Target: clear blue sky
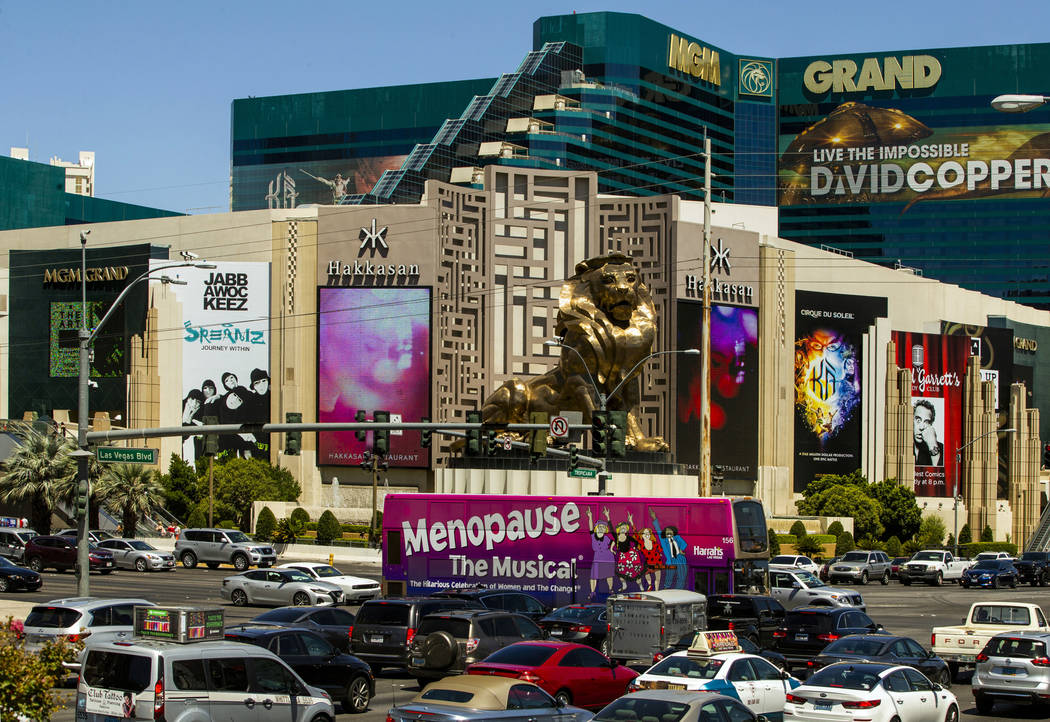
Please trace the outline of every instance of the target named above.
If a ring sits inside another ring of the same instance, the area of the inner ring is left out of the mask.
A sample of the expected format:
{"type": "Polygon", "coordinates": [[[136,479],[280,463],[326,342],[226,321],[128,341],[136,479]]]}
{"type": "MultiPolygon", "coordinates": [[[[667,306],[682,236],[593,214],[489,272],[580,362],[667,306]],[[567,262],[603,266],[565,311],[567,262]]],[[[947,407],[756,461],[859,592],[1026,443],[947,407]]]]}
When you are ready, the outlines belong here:
{"type": "Polygon", "coordinates": [[[990,2],[935,0],[833,3],[756,0],[630,3],[612,0],[600,5],[575,5],[536,0],[528,2],[310,1],[235,0],[133,1],[0,0],[0,66],[3,70],[0,152],[7,156],[10,146],[29,146],[31,160],[46,163],[53,155],[72,162],[82,149],[96,152],[96,196],[189,213],[214,213],[228,210],[230,102],[238,98],[494,76],[513,71],[531,47],[531,24],[539,16],[603,10],[640,13],[733,52],[783,57],[817,54],[1035,42],[1050,40],[1050,1],[990,2]]]}

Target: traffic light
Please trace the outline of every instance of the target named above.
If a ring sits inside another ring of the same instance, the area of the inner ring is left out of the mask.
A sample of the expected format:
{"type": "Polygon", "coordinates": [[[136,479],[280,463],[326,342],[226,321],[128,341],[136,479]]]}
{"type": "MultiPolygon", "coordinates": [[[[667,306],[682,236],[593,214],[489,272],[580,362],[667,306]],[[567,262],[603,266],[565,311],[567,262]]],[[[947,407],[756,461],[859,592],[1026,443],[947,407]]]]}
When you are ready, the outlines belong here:
{"type": "Polygon", "coordinates": [[[1045,468],[1050,468],[1050,443],[1044,445],[1043,455],[1042,460],[1042,466],[1045,468]]]}
{"type": "MultiPolygon", "coordinates": [[[[431,439],[432,431],[429,429],[421,429],[421,448],[429,448],[431,445],[431,439]]],[[[421,423],[430,423],[430,417],[422,417],[420,420],[421,423]]]]}
{"type": "MultiPolygon", "coordinates": [[[[547,440],[548,428],[531,430],[530,448],[531,458],[536,459],[545,456],[547,448],[547,440]]],[[[530,423],[535,424],[549,424],[549,414],[546,412],[530,412],[530,423]]]]}
{"type": "Polygon", "coordinates": [[[496,433],[495,431],[488,431],[486,438],[486,452],[488,456],[495,456],[497,451],[498,443],[496,433]]]}
{"type": "Polygon", "coordinates": [[[360,468],[367,470],[371,470],[373,457],[370,450],[366,449],[362,454],[362,460],[359,464],[360,468]]]}
{"type": "MultiPolygon", "coordinates": [[[[465,448],[465,456],[478,456],[482,455],[480,429],[475,428],[467,430],[467,442],[465,448]]],[[[482,420],[481,413],[477,411],[471,411],[467,413],[467,424],[480,424],[482,420]]]]}
{"type": "MultiPolygon", "coordinates": [[[[301,450],[302,431],[287,431],[285,438],[285,449],[284,453],[287,455],[299,455],[301,450]]],[[[289,424],[295,424],[302,423],[302,414],[297,412],[287,412],[285,415],[285,422],[289,424]]]]}
{"type": "MultiPolygon", "coordinates": [[[[366,421],[366,411],[358,409],[355,413],[354,418],[355,422],[362,423],[366,421]]],[[[356,440],[362,442],[366,441],[367,431],[363,429],[359,429],[354,432],[356,440]]]]}
{"type": "MultiPolygon", "coordinates": [[[[217,455],[219,450],[218,435],[213,433],[206,433],[204,440],[204,455],[213,456],[217,455]]],[[[203,419],[205,425],[218,425],[218,418],[215,416],[205,416],[203,419]]]]}
{"type": "MultiPolygon", "coordinates": [[[[389,454],[390,446],[390,429],[376,429],[373,433],[373,449],[375,454],[379,456],[385,456],[389,454]]],[[[376,423],[390,423],[390,412],[382,410],[376,410],[373,414],[373,421],[376,423]]]]}
{"type": "Polygon", "coordinates": [[[574,445],[569,445],[568,449],[569,453],[569,465],[570,471],[574,470],[578,467],[579,461],[579,453],[577,447],[574,445]]]}
{"type": "Polygon", "coordinates": [[[603,410],[594,410],[592,413],[592,452],[600,458],[605,458],[609,452],[610,432],[610,412],[603,410]]]}
{"type": "Polygon", "coordinates": [[[611,456],[622,458],[626,456],[626,441],[627,423],[628,415],[626,411],[619,410],[609,412],[609,421],[612,427],[610,431],[609,449],[611,456]]]}
{"type": "Polygon", "coordinates": [[[90,485],[89,481],[85,479],[81,479],[78,483],[77,487],[76,506],[76,517],[81,518],[87,516],[90,496],[90,485]]]}

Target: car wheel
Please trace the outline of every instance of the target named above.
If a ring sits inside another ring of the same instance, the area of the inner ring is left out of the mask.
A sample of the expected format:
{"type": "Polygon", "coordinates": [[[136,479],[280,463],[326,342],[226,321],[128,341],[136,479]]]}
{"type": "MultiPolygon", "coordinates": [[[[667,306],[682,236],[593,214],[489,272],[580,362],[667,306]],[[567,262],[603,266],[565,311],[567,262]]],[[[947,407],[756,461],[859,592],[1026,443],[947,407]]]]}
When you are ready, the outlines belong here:
{"type": "Polygon", "coordinates": [[[1017,585],[1017,578],[1015,577],[1011,577],[1010,582],[1010,587],[1011,589],[1015,589],[1017,585]]]}
{"type": "Polygon", "coordinates": [[[1000,577],[997,576],[993,578],[992,586],[994,589],[998,589],[1002,586],[1001,585],[1000,577]]]}
{"type": "Polygon", "coordinates": [[[231,601],[236,606],[247,606],[248,602],[248,597],[245,591],[240,589],[236,589],[231,592],[231,601]]]}
{"type": "Polygon", "coordinates": [[[567,689],[561,689],[554,696],[557,703],[561,706],[569,706],[572,702],[572,695],[567,689]]]}
{"type": "Polygon", "coordinates": [[[108,569],[104,570],[100,570],[100,574],[102,575],[106,575],[110,574],[112,570],[111,569],[108,569]]]}
{"type": "Polygon", "coordinates": [[[38,573],[42,572],[44,568],[42,561],[40,557],[31,557],[28,563],[28,567],[33,571],[38,573]]]}
{"type": "Polygon", "coordinates": [[[135,567],[136,571],[141,572],[147,572],[147,564],[145,559],[140,558],[135,561],[135,567]]]}
{"type": "Polygon", "coordinates": [[[911,579],[908,577],[899,577],[899,579],[902,585],[909,586],[911,585],[911,579]]]}
{"type": "Polygon", "coordinates": [[[960,667],[958,663],[954,662],[947,662],[948,669],[948,673],[949,679],[953,682],[958,679],[960,667]]]}
{"type": "Polygon", "coordinates": [[[217,569],[221,566],[219,562],[206,562],[206,566],[210,569],[217,569]]]}
{"type": "Polygon", "coordinates": [[[983,715],[990,714],[994,706],[994,699],[983,694],[975,695],[975,705],[979,713],[983,715]]]}
{"type": "Polygon", "coordinates": [[[938,571],[933,581],[933,586],[942,586],[943,582],[943,572],[938,571]]]}
{"type": "Polygon", "coordinates": [[[599,647],[600,652],[607,657],[610,655],[611,647],[609,640],[607,639],[603,639],[599,647]]]}
{"type": "Polygon", "coordinates": [[[311,722],[332,722],[332,719],[327,715],[322,713],[312,718],[311,722]]]}
{"type": "Polygon", "coordinates": [[[248,558],[242,554],[238,554],[233,557],[232,561],[233,565],[238,572],[246,571],[250,565],[248,558]]]}
{"type": "Polygon", "coordinates": [[[362,676],[357,676],[352,679],[347,688],[345,697],[343,701],[344,712],[357,714],[365,712],[367,709],[371,698],[370,693],[370,686],[366,677],[362,676]]]}
{"type": "Polygon", "coordinates": [[[969,583],[961,579],[959,583],[962,588],[967,589],[969,588],[969,583]]]}
{"type": "Polygon", "coordinates": [[[866,570],[862,572],[859,581],[859,585],[867,585],[868,581],[868,574],[866,570]]]}
{"type": "Polygon", "coordinates": [[[959,716],[959,708],[955,705],[951,705],[948,710],[945,717],[945,722],[958,722],[959,716]]]}
{"type": "Polygon", "coordinates": [[[292,600],[292,604],[295,606],[311,606],[311,601],[310,596],[305,592],[300,591],[294,594],[292,600]]]}
{"type": "Polygon", "coordinates": [[[950,669],[942,669],[936,676],[935,681],[943,687],[948,688],[952,686],[952,675],[950,669]]]}
{"type": "Polygon", "coordinates": [[[197,556],[191,551],[185,551],[181,556],[181,561],[184,567],[190,569],[195,568],[197,564],[197,556]]]}
{"type": "Polygon", "coordinates": [[[0,592],[7,592],[10,587],[10,583],[7,577],[0,577],[0,592]]]}
{"type": "Polygon", "coordinates": [[[887,572],[883,575],[881,582],[884,586],[889,584],[890,582],[890,574],[891,573],[887,572]]]}

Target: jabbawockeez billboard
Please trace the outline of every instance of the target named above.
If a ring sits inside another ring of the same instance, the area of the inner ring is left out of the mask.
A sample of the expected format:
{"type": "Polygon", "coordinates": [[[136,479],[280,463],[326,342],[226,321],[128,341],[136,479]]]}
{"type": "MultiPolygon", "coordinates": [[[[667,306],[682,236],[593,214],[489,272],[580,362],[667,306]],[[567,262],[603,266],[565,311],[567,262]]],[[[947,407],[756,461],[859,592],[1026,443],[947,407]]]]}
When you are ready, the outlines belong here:
{"type": "MultiPolygon", "coordinates": [[[[206,417],[215,417],[220,424],[268,423],[270,419],[270,381],[269,366],[270,264],[263,262],[223,262],[213,269],[186,267],[167,270],[164,274],[187,283],[171,287],[182,308],[182,425],[204,425],[206,417]]],[[[248,458],[269,458],[269,436],[261,433],[219,436],[219,454],[248,458]]],[[[183,458],[191,462],[203,453],[203,436],[187,437],[183,446],[183,458]]],[[[166,263],[153,262],[151,268],[166,263]]]]}
{"type": "Polygon", "coordinates": [[[795,447],[794,490],[799,493],[819,474],[849,474],[861,467],[861,450],[863,378],[863,335],[878,316],[886,316],[887,299],[800,291],[796,293],[795,382],[795,447]]]}
{"type": "Polygon", "coordinates": [[[970,339],[965,337],[904,332],[893,332],[893,339],[896,346],[897,367],[910,370],[912,385],[913,450],[915,458],[915,495],[920,496],[952,496],[957,490],[958,470],[953,462],[954,452],[961,444],[963,428],[963,382],[970,353],[970,339]]]}

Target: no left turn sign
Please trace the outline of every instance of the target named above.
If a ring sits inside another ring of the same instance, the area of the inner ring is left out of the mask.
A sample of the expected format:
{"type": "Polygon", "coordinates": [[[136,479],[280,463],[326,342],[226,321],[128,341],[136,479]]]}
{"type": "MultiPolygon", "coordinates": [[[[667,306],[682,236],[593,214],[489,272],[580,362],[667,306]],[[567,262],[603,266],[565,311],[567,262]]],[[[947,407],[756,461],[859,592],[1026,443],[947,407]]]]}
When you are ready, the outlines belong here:
{"type": "Polygon", "coordinates": [[[564,438],[568,436],[569,430],[569,423],[567,418],[563,416],[554,416],[550,422],[550,433],[553,438],[564,438]]]}

